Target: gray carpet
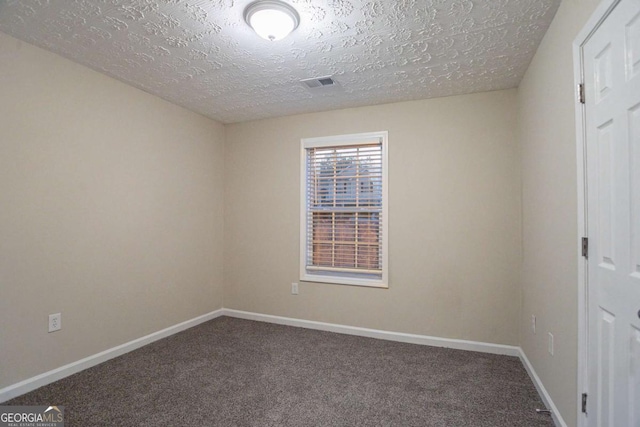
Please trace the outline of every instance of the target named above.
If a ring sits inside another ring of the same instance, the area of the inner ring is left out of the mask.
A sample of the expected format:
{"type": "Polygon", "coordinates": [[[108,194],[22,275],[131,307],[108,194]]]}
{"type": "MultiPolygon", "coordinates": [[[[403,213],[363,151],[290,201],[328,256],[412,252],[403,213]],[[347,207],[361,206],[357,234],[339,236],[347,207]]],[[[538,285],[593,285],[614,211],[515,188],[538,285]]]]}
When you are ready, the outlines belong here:
{"type": "Polygon", "coordinates": [[[392,342],[230,318],[220,317],[14,399],[3,405],[65,405],[66,426],[339,426],[554,426],[548,414],[536,414],[535,409],[544,407],[518,358],[392,342]]]}

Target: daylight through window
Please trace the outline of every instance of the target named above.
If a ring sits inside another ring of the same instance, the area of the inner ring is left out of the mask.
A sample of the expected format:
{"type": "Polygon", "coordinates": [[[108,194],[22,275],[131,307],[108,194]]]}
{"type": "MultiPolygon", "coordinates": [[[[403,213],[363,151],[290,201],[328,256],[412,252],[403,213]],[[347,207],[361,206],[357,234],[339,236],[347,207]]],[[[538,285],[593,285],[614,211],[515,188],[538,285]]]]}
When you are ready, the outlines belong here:
{"type": "Polygon", "coordinates": [[[384,232],[386,223],[386,157],[386,133],[378,133],[303,140],[303,187],[303,229],[302,280],[374,286],[386,286],[386,237],[384,232]]]}

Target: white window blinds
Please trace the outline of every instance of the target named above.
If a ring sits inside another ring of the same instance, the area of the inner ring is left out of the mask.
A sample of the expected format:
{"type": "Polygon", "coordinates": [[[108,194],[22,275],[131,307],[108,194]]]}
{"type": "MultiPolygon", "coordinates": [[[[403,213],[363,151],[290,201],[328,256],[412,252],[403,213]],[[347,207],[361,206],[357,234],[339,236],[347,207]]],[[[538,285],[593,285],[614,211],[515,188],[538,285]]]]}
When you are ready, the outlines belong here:
{"type": "Polygon", "coordinates": [[[337,283],[334,278],[343,278],[339,283],[355,284],[380,283],[383,279],[385,244],[383,225],[386,221],[384,207],[384,179],[383,138],[369,138],[363,141],[352,142],[349,137],[340,144],[332,145],[328,142],[317,144],[307,143],[305,148],[304,204],[304,232],[303,277],[324,276],[322,280],[337,283]]]}

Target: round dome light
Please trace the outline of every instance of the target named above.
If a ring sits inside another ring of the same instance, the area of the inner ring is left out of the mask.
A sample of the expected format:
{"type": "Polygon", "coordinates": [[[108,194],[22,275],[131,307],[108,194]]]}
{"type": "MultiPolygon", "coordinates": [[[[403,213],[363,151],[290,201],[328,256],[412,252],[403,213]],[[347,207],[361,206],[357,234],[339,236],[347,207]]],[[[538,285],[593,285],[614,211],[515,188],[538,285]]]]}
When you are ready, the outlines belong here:
{"type": "Polygon", "coordinates": [[[299,16],[296,10],[291,6],[283,2],[275,0],[258,0],[248,5],[244,12],[244,18],[248,25],[252,27],[259,36],[270,41],[280,40],[292,32],[299,25],[299,16]]]}

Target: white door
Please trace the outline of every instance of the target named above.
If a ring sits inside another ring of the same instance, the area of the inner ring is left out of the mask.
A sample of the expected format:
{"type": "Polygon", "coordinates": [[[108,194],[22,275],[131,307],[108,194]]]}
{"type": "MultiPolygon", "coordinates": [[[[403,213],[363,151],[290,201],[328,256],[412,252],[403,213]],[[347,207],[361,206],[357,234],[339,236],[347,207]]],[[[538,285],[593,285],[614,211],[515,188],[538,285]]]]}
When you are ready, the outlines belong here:
{"type": "Polygon", "coordinates": [[[588,397],[587,414],[588,426],[611,427],[621,426],[640,427],[640,0],[621,0],[584,46],[583,53],[586,96],[587,204],[587,222],[589,241],[588,276],[588,397]]]}

